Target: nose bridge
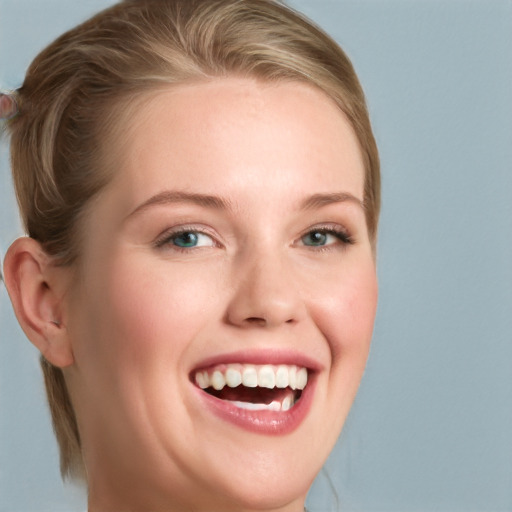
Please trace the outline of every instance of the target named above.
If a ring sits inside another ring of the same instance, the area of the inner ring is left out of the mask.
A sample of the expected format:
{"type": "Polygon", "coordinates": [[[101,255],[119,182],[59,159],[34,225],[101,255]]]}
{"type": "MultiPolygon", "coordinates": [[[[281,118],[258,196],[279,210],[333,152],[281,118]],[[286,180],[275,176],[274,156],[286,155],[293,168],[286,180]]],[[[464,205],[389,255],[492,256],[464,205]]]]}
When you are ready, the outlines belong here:
{"type": "Polygon", "coordinates": [[[286,256],[286,249],[281,250],[259,247],[259,249],[249,248],[241,254],[238,263],[236,283],[233,297],[229,305],[228,318],[231,323],[246,327],[255,325],[271,327],[286,323],[294,323],[300,319],[303,307],[296,281],[293,277],[293,268],[286,256]]]}

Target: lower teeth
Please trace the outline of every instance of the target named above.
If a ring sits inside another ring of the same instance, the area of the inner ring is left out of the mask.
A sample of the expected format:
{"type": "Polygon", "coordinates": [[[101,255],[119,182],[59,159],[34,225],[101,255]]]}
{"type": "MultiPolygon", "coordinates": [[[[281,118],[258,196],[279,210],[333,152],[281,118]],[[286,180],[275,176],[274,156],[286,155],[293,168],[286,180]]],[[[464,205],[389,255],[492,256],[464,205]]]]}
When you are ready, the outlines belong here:
{"type": "Polygon", "coordinates": [[[242,409],[254,411],[268,410],[269,411],[287,411],[294,405],[290,397],[285,397],[282,402],[277,401],[273,401],[268,404],[226,400],[227,401],[237,407],[242,409]]]}

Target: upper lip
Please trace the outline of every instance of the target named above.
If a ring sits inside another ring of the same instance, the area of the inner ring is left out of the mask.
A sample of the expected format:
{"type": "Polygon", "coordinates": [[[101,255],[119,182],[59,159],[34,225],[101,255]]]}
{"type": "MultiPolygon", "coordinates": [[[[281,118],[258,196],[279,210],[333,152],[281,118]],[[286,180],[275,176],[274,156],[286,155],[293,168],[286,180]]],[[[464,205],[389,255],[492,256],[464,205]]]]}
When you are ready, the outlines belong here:
{"type": "Polygon", "coordinates": [[[248,349],[218,354],[204,359],[194,366],[192,373],[222,364],[230,364],[234,363],[262,365],[266,364],[275,365],[283,364],[284,365],[294,365],[304,367],[313,372],[317,372],[322,370],[323,366],[319,361],[301,352],[295,350],[273,349],[248,349]]]}

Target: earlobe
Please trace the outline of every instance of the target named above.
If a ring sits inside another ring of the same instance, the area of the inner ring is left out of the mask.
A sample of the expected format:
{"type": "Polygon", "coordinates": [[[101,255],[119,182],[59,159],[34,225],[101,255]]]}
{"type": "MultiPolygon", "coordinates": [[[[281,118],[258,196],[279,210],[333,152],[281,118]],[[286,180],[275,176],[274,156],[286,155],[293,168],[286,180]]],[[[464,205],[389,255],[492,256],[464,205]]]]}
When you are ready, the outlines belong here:
{"type": "Polygon", "coordinates": [[[74,361],[71,345],[66,328],[64,315],[65,311],[62,285],[59,281],[59,274],[53,271],[55,268],[50,258],[43,250],[38,242],[28,237],[24,237],[16,240],[7,251],[4,264],[4,279],[17,319],[26,335],[48,361],[55,366],[64,367],[71,365],[74,361]]]}

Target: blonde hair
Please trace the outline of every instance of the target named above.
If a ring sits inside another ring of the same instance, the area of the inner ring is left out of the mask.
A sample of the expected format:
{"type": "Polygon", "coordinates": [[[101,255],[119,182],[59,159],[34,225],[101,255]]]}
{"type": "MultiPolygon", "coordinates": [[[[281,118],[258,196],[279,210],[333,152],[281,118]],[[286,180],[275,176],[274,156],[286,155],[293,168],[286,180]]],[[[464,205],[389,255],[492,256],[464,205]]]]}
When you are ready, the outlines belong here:
{"type": "MultiPolygon", "coordinates": [[[[71,265],[80,255],[80,218],[89,202],[109,181],[109,174],[102,163],[101,152],[109,133],[119,121],[119,113],[134,97],[160,86],[231,75],[253,77],[266,81],[302,81],[318,87],[334,100],[350,122],[358,138],[365,167],[364,201],[370,238],[375,246],[380,200],[380,176],[378,152],[372,132],[363,92],[349,59],[331,38],[299,14],[275,0],[125,0],[105,10],[60,37],[38,55],[29,68],[22,86],[15,94],[20,114],[7,122],[11,138],[11,159],[15,187],[22,218],[28,235],[40,242],[45,251],[63,265],[71,265]]],[[[62,371],[40,358],[54,427],[60,449],[62,477],[84,475],[79,430],[62,371]]]]}

